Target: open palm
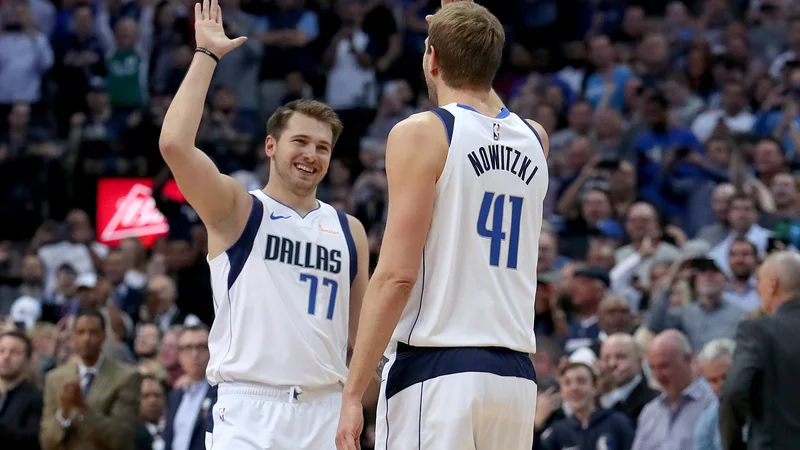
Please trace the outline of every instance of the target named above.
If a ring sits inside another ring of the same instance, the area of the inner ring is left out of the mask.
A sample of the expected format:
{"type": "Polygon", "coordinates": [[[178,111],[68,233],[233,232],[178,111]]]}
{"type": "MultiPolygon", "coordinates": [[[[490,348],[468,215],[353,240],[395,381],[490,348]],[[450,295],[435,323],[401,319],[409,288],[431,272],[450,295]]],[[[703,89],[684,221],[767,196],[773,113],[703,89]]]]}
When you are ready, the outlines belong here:
{"type": "Polygon", "coordinates": [[[232,50],[240,46],[246,41],[247,37],[239,37],[235,39],[230,39],[226,36],[223,28],[222,13],[217,0],[203,0],[202,6],[200,3],[195,4],[195,35],[197,46],[204,48],[210,51],[220,58],[232,50]]]}

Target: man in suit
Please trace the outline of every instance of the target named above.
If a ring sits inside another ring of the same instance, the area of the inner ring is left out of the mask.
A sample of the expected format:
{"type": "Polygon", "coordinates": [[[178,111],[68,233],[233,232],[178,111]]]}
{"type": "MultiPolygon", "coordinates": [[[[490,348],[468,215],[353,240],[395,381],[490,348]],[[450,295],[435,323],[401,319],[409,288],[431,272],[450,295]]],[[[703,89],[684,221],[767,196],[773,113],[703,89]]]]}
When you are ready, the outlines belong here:
{"type": "Polygon", "coordinates": [[[165,407],[165,387],[160,380],[153,376],[149,375],[142,376],[141,391],[141,402],[139,414],[141,420],[135,432],[135,450],[152,450],[163,449],[165,446],[162,436],[162,429],[163,425],[162,420],[165,407]]]}
{"type": "Polygon", "coordinates": [[[40,440],[43,450],[128,450],[133,440],[133,430],[138,418],[141,379],[135,368],[101,356],[102,347],[106,337],[106,326],[104,316],[96,310],[80,311],[76,317],[73,330],[73,346],[78,357],[78,362],[63,365],[51,371],[46,377],[44,408],[41,426],[40,440]]]}
{"type": "Polygon", "coordinates": [[[208,338],[208,328],[203,325],[196,325],[184,328],[179,337],[179,359],[181,366],[185,373],[185,383],[168,394],[167,402],[166,423],[164,431],[165,450],[205,450],[206,433],[211,431],[213,421],[211,412],[217,397],[217,387],[211,387],[206,380],[205,371],[209,361],[208,338]]]}
{"type": "Polygon", "coordinates": [[[800,325],[800,254],[789,252],[777,252],[768,257],[758,271],[758,291],[764,309],[768,315],[743,321],[738,327],[732,365],[728,371],[722,388],[720,402],[720,428],[723,448],[729,450],[750,449],[789,449],[800,448],[800,384],[796,381],[800,370],[800,344],[796,338],[800,325]],[[743,431],[745,424],[749,424],[748,441],[744,444],[743,431]]]}
{"type": "Polygon", "coordinates": [[[32,343],[23,333],[15,331],[0,333],[0,442],[3,447],[18,450],[39,450],[38,434],[42,413],[42,394],[40,390],[24,380],[26,372],[30,364],[33,351],[32,343]]]}
{"type": "Polygon", "coordinates": [[[601,405],[605,408],[611,408],[623,413],[631,419],[632,423],[636,424],[639,416],[646,404],[658,396],[658,392],[649,387],[646,379],[642,374],[642,360],[639,348],[631,335],[623,333],[614,333],[604,341],[600,350],[600,358],[597,365],[599,369],[601,379],[606,379],[610,385],[606,389],[611,388],[600,397],[601,405]]]}

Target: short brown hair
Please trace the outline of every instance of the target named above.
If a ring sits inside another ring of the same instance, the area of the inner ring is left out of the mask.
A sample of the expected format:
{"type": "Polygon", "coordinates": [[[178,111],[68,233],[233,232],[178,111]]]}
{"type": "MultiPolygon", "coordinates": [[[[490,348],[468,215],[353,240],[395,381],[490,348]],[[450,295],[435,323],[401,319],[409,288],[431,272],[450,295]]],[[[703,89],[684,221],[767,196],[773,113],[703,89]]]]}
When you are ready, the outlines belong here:
{"type": "Polygon", "coordinates": [[[27,336],[27,335],[19,331],[7,331],[9,332],[0,333],[0,340],[7,337],[14,338],[22,342],[24,346],[26,359],[31,359],[33,352],[33,347],[32,342],[27,336]]]}
{"type": "Polygon", "coordinates": [[[575,362],[570,362],[565,365],[561,367],[559,375],[563,376],[569,371],[576,368],[583,368],[587,370],[590,375],[591,380],[593,385],[596,386],[597,384],[597,376],[593,368],[586,363],[574,361],[575,362]]]}
{"type": "Polygon", "coordinates": [[[330,125],[333,136],[331,145],[334,145],[343,131],[343,125],[337,113],[329,106],[324,103],[310,99],[298,99],[276,109],[267,122],[267,133],[278,140],[281,134],[285,129],[290,119],[296,112],[330,125]]]}
{"type": "Polygon", "coordinates": [[[432,46],[436,51],[444,82],[449,86],[456,89],[471,88],[490,88],[501,62],[505,39],[505,32],[499,20],[485,8],[474,3],[459,2],[446,5],[434,14],[429,27],[428,52],[432,46]]]}

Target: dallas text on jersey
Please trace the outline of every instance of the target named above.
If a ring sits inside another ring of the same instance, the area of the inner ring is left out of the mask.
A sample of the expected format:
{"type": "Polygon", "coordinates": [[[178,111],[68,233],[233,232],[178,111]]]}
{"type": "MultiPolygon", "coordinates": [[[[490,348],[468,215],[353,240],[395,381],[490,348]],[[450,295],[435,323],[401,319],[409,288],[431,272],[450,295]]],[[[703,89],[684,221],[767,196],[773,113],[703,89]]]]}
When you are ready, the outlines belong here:
{"type": "Polygon", "coordinates": [[[528,172],[532,161],[529,157],[524,155],[518,150],[502,145],[489,145],[472,152],[467,155],[478,177],[490,170],[502,170],[510,172],[529,185],[534,176],[538,170],[538,166],[534,166],[532,171],[528,172]],[[522,157],[522,161],[520,163],[520,157],[522,157]]]}
{"type": "Polygon", "coordinates": [[[315,269],[336,274],[340,273],[341,267],[341,251],[336,249],[330,250],[323,246],[309,242],[294,241],[288,238],[271,235],[267,235],[267,242],[265,259],[270,260],[305,268],[315,269]]]}

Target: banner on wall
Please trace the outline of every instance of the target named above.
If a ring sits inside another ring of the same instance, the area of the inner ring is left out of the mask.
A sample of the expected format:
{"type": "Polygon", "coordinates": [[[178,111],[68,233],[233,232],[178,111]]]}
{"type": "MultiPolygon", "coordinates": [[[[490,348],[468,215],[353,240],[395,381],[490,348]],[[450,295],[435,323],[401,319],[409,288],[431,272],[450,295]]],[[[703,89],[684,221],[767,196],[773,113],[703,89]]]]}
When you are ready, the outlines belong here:
{"type": "MultiPolygon", "coordinates": [[[[97,192],[96,221],[97,241],[107,245],[116,245],[121,241],[131,237],[138,238],[146,248],[150,248],[158,239],[168,234],[169,226],[166,218],[157,208],[152,193],[153,180],[149,178],[105,178],[99,180],[97,192]]],[[[186,202],[174,180],[169,180],[165,186],[164,194],[175,201],[186,202]]]]}

